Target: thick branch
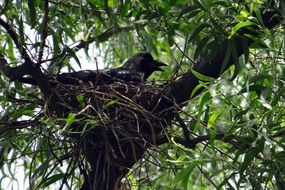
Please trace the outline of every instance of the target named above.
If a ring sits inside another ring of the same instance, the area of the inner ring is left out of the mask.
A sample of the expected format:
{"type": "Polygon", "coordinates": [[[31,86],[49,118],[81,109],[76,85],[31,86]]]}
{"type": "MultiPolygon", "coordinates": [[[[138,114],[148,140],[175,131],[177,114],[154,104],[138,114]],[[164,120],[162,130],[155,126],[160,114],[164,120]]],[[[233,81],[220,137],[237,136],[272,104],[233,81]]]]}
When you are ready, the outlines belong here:
{"type": "Polygon", "coordinates": [[[29,73],[29,65],[25,64],[22,64],[13,68],[9,66],[7,62],[3,56],[3,55],[0,54],[0,69],[3,73],[6,76],[12,80],[14,80],[23,76],[29,73]]]}
{"type": "Polygon", "coordinates": [[[28,120],[20,121],[10,122],[0,123],[0,135],[5,135],[5,132],[10,131],[13,129],[22,129],[27,128],[29,127],[38,125],[40,123],[38,118],[37,118],[33,120],[28,120]]]}

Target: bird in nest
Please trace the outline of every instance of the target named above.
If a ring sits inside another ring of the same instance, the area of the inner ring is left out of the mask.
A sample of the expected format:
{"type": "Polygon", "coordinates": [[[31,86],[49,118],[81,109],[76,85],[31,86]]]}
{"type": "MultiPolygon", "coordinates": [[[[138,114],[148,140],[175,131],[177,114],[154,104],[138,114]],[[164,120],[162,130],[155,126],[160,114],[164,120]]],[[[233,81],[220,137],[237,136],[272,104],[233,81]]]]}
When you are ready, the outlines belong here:
{"type": "MultiPolygon", "coordinates": [[[[98,82],[98,79],[102,79],[108,82],[112,82],[117,79],[122,80],[128,82],[142,82],[146,81],[151,74],[156,71],[164,71],[160,68],[167,65],[164,63],[153,59],[151,54],[147,52],[141,52],[134,55],[125,62],[121,67],[112,69],[104,70],[85,70],[74,72],[62,73],[57,75],[53,77],[59,82],[65,84],[76,84],[94,82],[98,82]]],[[[23,77],[19,80],[24,83],[35,85],[38,83],[31,78],[25,78],[23,77]]]]}

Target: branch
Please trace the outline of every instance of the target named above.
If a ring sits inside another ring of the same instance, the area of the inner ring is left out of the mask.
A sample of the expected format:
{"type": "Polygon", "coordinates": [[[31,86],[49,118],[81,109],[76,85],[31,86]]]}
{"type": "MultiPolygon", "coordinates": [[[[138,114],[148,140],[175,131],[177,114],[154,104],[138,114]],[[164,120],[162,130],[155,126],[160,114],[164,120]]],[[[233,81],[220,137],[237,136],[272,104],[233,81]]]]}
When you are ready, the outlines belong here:
{"type": "Polygon", "coordinates": [[[38,118],[37,118],[33,120],[28,120],[12,122],[8,122],[0,123],[0,136],[5,135],[5,132],[13,129],[23,129],[31,126],[35,126],[39,124],[40,122],[38,118]]]}
{"type": "Polygon", "coordinates": [[[177,120],[183,131],[183,133],[185,140],[186,146],[191,149],[194,149],[196,144],[193,141],[190,137],[190,132],[188,128],[185,124],[183,120],[179,115],[180,114],[176,114],[175,117],[177,120]]]}
{"type": "MultiPolygon", "coordinates": [[[[175,142],[176,142],[190,149],[195,149],[196,145],[200,143],[205,141],[209,141],[211,139],[211,135],[206,135],[202,136],[198,136],[198,137],[191,140],[190,142],[184,138],[180,137],[173,137],[175,142]]],[[[222,133],[216,134],[215,139],[216,140],[220,140],[230,144],[237,149],[243,147],[250,147],[250,144],[245,144],[242,142],[240,142],[238,141],[236,136],[232,135],[230,135],[228,136],[222,133]]],[[[168,137],[164,136],[164,137],[157,139],[156,142],[158,146],[169,142],[170,137],[168,137]]]]}
{"type": "Polygon", "coordinates": [[[85,47],[89,45],[94,42],[101,43],[106,41],[109,40],[110,37],[121,32],[127,32],[133,29],[136,26],[119,27],[115,27],[113,26],[111,27],[102,33],[94,37],[90,37],[86,40],[82,40],[75,46],[71,48],[70,49],[67,45],[59,55],[55,56],[50,59],[47,59],[40,62],[38,63],[42,63],[50,61],[55,61],[64,57],[69,53],[72,52],[76,52],[85,47]]]}
{"type": "Polygon", "coordinates": [[[48,19],[49,9],[48,0],[45,0],[44,3],[44,8],[43,6],[44,12],[44,14],[42,22],[42,26],[41,41],[40,46],[38,59],[37,61],[38,63],[41,62],[44,50],[45,45],[45,41],[48,35],[48,27],[49,17],[48,19]]]}
{"type": "Polygon", "coordinates": [[[13,67],[13,68],[9,66],[6,60],[0,52],[0,69],[3,73],[6,76],[12,80],[15,80],[19,78],[24,76],[25,75],[30,73],[30,66],[27,64],[22,64],[18,66],[13,67]]]}
{"type": "Polygon", "coordinates": [[[87,39],[89,40],[83,41],[83,40],[77,45],[73,48],[71,48],[78,51],[80,49],[85,47],[90,44],[94,42],[101,43],[106,41],[111,37],[121,32],[127,32],[133,29],[135,27],[133,26],[119,27],[113,26],[111,27],[102,33],[92,38],[87,39]]]}
{"type": "Polygon", "coordinates": [[[11,38],[13,41],[15,45],[19,51],[21,55],[21,57],[25,60],[25,64],[26,63],[32,64],[33,62],[27,53],[26,49],[21,45],[18,39],[19,38],[18,35],[10,24],[2,19],[1,17],[0,20],[0,26],[1,26],[6,30],[8,34],[11,38]]]}

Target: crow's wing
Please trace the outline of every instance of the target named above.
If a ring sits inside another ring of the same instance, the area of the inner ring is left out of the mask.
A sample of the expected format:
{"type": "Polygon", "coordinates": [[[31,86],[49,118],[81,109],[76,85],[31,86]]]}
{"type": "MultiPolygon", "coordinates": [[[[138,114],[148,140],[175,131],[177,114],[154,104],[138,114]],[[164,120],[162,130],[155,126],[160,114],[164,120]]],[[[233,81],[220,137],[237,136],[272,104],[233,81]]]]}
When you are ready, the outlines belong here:
{"type": "MultiPolygon", "coordinates": [[[[59,83],[75,85],[82,83],[86,83],[90,82],[95,83],[95,82],[104,83],[112,83],[116,80],[122,80],[128,82],[143,82],[144,80],[144,73],[140,72],[136,72],[119,68],[117,69],[103,70],[97,71],[99,70],[86,70],[74,72],[62,73],[55,76],[46,75],[51,83],[56,83],[57,80],[59,83]]],[[[37,82],[32,78],[27,77],[23,77],[18,80],[21,82],[34,85],[37,85],[37,82]]]]}
{"type": "Polygon", "coordinates": [[[98,80],[98,76],[100,72],[101,71],[93,70],[82,70],[84,71],[71,72],[67,73],[63,73],[56,76],[56,79],[60,82],[64,84],[78,84],[84,82],[82,83],[92,82],[96,82],[94,81],[98,80]]]}
{"type": "Polygon", "coordinates": [[[102,72],[102,73],[107,75],[115,79],[118,79],[129,82],[143,82],[144,80],[144,73],[142,72],[135,72],[131,70],[127,70],[119,68],[117,69],[111,69],[104,72],[102,72]]]}

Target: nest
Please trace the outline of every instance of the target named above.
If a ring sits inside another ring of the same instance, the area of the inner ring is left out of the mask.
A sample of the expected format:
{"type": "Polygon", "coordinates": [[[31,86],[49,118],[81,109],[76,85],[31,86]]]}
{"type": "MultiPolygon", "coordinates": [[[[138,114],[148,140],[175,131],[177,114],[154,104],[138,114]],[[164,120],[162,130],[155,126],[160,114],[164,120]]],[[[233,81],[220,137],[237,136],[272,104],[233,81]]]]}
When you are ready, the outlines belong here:
{"type": "Polygon", "coordinates": [[[76,121],[66,130],[75,137],[80,145],[81,149],[89,162],[93,170],[104,162],[108,162],[108,166],[99,170],[112,170],[109,168],[127,168],[132,166],[138,159],[142,158],[144,151],[150,146],[155,145],[155,140],[159,135],[164,133],[165,122],[164,124],[165,115],[169,112],[161,110],[161,102],[166,100],[163,94],[164,85],[155,85],[151,83],[138,83],[140,84],[125,83],[121,81],[116,81],[110,84],[104,84],[96,85],[92,84],[70,85],[57,85],[56,89],[64,98],[70,108],[76,116],[76,121]],[[99,158],[103,157],[104,161],[99,158]]]}

